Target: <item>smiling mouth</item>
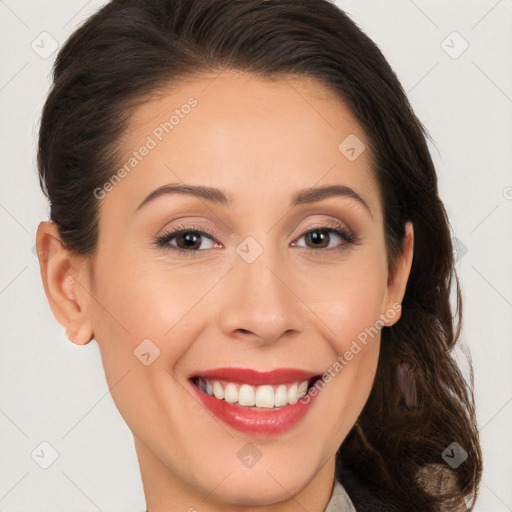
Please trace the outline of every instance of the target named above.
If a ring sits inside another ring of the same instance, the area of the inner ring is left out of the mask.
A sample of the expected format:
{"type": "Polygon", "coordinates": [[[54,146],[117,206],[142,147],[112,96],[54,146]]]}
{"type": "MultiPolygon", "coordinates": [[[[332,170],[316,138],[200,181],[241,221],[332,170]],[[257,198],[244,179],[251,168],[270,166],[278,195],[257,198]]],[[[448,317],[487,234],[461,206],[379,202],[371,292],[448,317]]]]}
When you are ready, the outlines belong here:
{"type": "Polygon", "coordinates": [[[268,410],[279,409],[295,404],[304,397],[321,377],[321,374],[310,378],[278,384],[267,384],[253,385],[246,383],[195,376],[190,379],[193,384],[203,392],[217,399],[243,408],[268,410]]]}

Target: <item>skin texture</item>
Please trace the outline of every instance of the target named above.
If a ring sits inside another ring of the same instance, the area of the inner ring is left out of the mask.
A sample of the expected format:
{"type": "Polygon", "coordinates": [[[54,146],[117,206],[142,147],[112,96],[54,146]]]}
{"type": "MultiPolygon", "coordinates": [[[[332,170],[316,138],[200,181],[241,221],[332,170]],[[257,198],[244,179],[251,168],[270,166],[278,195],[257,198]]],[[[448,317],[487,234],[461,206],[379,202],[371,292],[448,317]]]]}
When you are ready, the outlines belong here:
{"type": "Polygon", "coordinates": [[[98,251],[94,259],[81,258],[63,249],[54,222],[41,222],[36,238],[45,292],[56,319],[65,327],[74,343],[84,344],[94,337],[99,345],[105,372],[116,405],[133,434],[149,511],[232,511],[247,510],[323,512],[333,487],[336,451],[356,421],[370,393],[378,361],[380,332],[324,387],[306,417],[291,430],[278,436],[256,437],[240,433],[212,417],[190,392],[189,376],[202,370],[227,366],[238,366],[264,370],[289,367],[324,373],[364,330],[382,319],[385,326],[398,322],[400,314],[393,306],[402,301],[412,261],[413,233],[409,224],[403,253],[392,276],[387,273],[382,205],[367,150],[352,162],[337,148],[350,133],[365,141],[364,132],[344,104],[319,82],[291,76],[270,82],[246,73],[224,72],[218,75],[196,77],[137,107],[122,143],[125,158],[142,145],[154,129],[192,96],[199,102],[101,201],[98,251]],[[230,208],[195,197],[182,195],[162,196],[134,212],[146,196],[160,185],[179,182],[222,188],[234,198],[230,208]],[[211,234],[212,239],[202,236],[196,256],[188,257],[157,246],[153,241],[161,234],[181,227],[181,222],[211,234]],[[290,208],[291,197],[298,189],[334,184],[349,186],[366,201],[372,213],[353,198],[332,197],[290,208]],[[333,233],[320,249],[304,233],[337,219],[358,238],[358,244],[349,244],[333,233]],[[160,349],[159,357],[147,367],[134,356],[134,350],[147,337],[160,349]],[[235,250],[250,235],[264,251],[254,262],[248,264],[235,250]],[[236,455],[250,441],[261,451],[261,459],[249,469],[236,455]]]}

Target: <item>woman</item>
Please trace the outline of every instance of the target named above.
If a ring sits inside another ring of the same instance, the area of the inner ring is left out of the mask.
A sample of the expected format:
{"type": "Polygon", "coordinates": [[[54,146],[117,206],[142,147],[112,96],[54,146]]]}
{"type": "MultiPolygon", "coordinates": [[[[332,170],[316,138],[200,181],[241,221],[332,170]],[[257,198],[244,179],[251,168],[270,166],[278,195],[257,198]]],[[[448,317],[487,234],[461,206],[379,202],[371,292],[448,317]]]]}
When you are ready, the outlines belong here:
{"type": "Polygon", "coordinates": [[[457,285],[457,310],[460,316],[461,301],[447,216],[438,194],[436,173],[426,144],[426,131],[414,114],[397,78],[375,44],[339,8],[325,0],[114,0],[103,7],[72,35],[56,58],[53,86],[43,110],[38,149],[40,182],[51,203],[50,220],[40,224],[36,238],[42,278],[51,309],[76,345],[97,340],[113,401],[133,434],[148,511],[337,510],[463,511],[474,505],[482,467],[472,392],[450,354],[459,336],[460,323],[455,330],[449,298],[452,283],[457,285]]]}

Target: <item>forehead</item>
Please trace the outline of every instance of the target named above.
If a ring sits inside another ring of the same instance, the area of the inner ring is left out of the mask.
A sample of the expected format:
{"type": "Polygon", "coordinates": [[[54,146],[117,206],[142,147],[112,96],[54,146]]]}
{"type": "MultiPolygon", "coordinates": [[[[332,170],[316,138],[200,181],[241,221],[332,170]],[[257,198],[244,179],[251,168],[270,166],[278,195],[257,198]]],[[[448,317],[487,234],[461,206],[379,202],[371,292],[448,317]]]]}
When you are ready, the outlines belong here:
{"type": "Polygon", "coordinates": [[[236,190],[233,197],[241,202],[259,194],[267,197],[271,190],[281,190],[289,196],[289,190],[336,183],[356,188],[360,193],[378,202],[378,192],[371,168],[371,158],[365,134],[348,107],[328,88],[315,80],[290,76],[269,80],[248,73],[226,72],[218,74],[196,76],[167,89],[158,90],[158,94],[140,104],[132,113],[122,143],[122,155],[120,166],[130,161],[134,164],[114,195],[127,188],[141,200],[152,190],[167,183],[179,181],[194,185],[207,185],[236,190]],[[150,148],[135,163],[133,154],[145,146],[150,148]]]}

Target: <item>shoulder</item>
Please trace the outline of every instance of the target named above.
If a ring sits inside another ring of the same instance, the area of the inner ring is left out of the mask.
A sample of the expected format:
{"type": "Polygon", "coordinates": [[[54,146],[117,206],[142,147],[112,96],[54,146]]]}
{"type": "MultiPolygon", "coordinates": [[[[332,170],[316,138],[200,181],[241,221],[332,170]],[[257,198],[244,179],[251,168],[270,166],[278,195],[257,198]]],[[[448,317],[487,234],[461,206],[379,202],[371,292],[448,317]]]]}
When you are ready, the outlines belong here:
{"type": "Polygon", "coordinates": [[[409,511],[409,507],[392,496],[388,494],[348,468],[341,466],[337,471],[336,478],[344,487],[357,512],[404,512],[409,511]]]}

